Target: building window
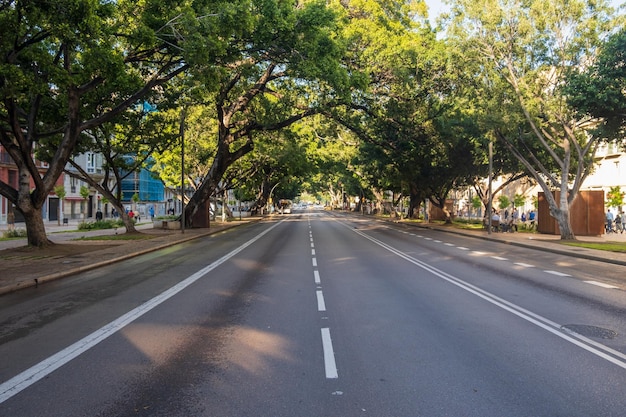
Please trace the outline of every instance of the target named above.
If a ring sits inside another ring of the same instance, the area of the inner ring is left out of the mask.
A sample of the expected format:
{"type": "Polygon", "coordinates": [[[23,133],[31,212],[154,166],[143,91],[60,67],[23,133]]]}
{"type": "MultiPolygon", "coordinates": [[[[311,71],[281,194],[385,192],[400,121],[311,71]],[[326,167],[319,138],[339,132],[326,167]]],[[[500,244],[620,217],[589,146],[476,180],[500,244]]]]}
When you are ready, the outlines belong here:
{"type": "Polygon", "coordinates": [[[96,158],[94,153],[90,152],[89,151],[86,155],[86,169],[87,173],[95,173],[96,171],[96,158]]]}

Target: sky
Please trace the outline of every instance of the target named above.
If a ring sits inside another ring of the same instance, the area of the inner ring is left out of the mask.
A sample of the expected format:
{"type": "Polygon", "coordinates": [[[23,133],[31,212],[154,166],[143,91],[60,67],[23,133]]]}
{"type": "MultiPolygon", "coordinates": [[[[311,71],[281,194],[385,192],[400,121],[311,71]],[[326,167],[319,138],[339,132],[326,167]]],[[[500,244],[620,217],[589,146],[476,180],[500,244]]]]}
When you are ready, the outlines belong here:
{"type": "MultiPolygon", "coordinates": [[[[446,11],[450,8],[446,5],[440,0],[425,0],[429,10],[429,18],[433,23],[436,18],[442,11],[446,11]]],[[[625,0],[609,0],[609,2],[616,10],[620,4],[625,4],[625,0]]],[[[624,14],[626,11],[622,11],[624,14]]]]}

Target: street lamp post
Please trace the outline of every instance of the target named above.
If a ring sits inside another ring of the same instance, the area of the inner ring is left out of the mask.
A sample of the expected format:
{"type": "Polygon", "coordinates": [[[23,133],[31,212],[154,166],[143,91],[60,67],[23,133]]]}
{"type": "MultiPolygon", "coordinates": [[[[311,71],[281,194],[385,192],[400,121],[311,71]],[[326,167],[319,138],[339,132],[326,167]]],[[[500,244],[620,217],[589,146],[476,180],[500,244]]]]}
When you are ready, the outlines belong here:
{"type": "Polygon", "coordinates": [[[488,229],[488,234],[492,234],[492,182],[493,160],[493,145],[490,139],[488,146],[489,156],[488,193],[487,223],[488,229]]]}
{"type": "Polygon", "coordinates": [[[185,180],[184,143],[185,121],[185,109],[184,104],[181,113],[180,135],[181,139],[181,205],[182,209],[181,214],[181,233],[185,234],[185,180]]]}

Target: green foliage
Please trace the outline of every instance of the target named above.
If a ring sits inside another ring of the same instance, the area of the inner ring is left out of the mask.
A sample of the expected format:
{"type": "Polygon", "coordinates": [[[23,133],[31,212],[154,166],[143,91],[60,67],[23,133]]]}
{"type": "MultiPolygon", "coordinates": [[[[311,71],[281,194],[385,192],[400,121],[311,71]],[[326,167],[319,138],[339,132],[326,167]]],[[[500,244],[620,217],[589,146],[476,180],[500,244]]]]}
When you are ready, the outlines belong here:
{"type": "Polygon", "coordinates": [[[479,196],[476,195],[472,197],[471,204],[472,208],[476,210],[482,207],[482,201],[479,196]]]}
{"type": "Polygon", "coordinates": [[[503,194],[498,197],[499,208],[502,209],[502,210],[507,208],[510,207],[511,203],[509,197],[503,194]]]}
{"type": "Polygon", "coordinates": [[[54,193],[61,199],[65,198],[66,194],[65,188],[63,185],[59,185],[54,187],[54,193]]]}
{"type": "Polygon", "coordinates": [[[516,207],[523,207],[526,201],[526,197],[520,194],[515,194],[514,198],[513,199],[513,205],[516,207]]]}
{"type": "Polygon", "coordinates": [[[12,230],[7,230],[3,231],[3,238],[8,239],[19,238],[23,238],[27,237],[27,231],[24,229],[20,229],[16,228],[12,230]]]}
{"type": "Polygon", "coordinates": [[[623,138],[626,127],[626,29],[623,29],[609,38],[601,47],[600,53],[592,65],[583,69],[573,68],[569,71],[568,81],[563,90],[567,95],[568,101],[578,112],[580,117],[592,117],[601,119],[599,134],[612,138],[623,138]]]}
{"type": "Polygon", "coordinates": [[[81,185],[79,192],[82,198],[86,200],[89,197],[90,193],[89,187],[83,185],[82,187],[81,185]]]}
{"type": "Polygon", "coordinates": [[[623,206],[625,201],[625,193],[621,191],[621,189],[618,185],[610,188],[606,195],[607,199],[606,204],[609,207],[619,208],[623,206]]]}
{"type": "Polygon", "coordinates": [[[109,229],[121,227],[125,227],[123,221],[119,219],[115,220],[107,219],[103,219],[105,220],[101,220],[93,222],[82,222],[78,224],[78,230],[92,230],[109,229]]]}

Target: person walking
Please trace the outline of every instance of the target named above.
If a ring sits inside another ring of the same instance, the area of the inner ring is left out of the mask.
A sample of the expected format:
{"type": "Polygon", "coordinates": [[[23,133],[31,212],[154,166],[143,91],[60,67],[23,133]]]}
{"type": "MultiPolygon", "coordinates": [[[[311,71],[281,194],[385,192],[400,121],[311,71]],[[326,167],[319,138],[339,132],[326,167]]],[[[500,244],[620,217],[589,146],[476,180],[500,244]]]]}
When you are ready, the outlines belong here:
{"type": "Polygon", "coordinates": [[[623,214],[624,213],[620,212],[616,215],[615,220],[615,228],[617,233],[619,231],[621,235],[622,234],[624,230],[623,217],[622,218],[623,214]]]}
{"type": "Polygon", "coordinates": [[[607,234],[613,232],[614,232],[613,227],[613,223],[614,217],[612,212],[608,208],[606,215],[606,228],[607,234]]]}

